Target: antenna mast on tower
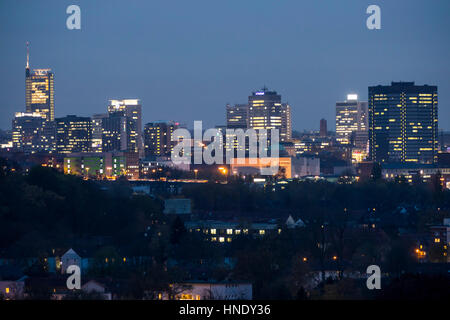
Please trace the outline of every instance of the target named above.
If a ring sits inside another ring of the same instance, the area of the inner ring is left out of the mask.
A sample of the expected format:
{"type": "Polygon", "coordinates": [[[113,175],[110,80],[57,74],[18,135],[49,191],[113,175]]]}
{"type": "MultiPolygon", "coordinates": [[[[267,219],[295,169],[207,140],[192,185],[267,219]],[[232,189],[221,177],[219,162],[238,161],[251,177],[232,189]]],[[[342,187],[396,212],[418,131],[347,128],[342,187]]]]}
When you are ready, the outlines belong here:
{"type": "Polygon", "coordinates": [[[27,61],[26,68],[29,69],[29,43],[27,40],[26,44],[27,50],[27,61]]]}

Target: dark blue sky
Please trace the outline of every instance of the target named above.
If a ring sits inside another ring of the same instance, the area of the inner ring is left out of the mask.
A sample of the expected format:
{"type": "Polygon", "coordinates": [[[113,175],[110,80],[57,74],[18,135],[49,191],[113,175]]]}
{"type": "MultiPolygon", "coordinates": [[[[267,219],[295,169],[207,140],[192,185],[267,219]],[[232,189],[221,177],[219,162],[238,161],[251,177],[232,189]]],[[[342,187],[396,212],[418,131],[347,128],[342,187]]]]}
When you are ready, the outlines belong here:
{"type": "Polygon", "coordinates": [[[355,92],[367,100],[367,87],[399,80],[439,86],[439,128],[450,130],[450,1],[446,0],[294,0],[290,1],[276,0],[144,0],[102,0],[72,1],[0,0],[0,82],[1,106],[0,128],[9,129],[14,112],[24,110],[24,71],[26,59],[25,42],[31,41],[31,68],[52,68],[55,73],[55,97],[57,118],[68,114],[87,115],[104,112],[109,98],[138,98],[142,100],[144,121],[173,119],[191,125],[194,120],[203,120],[206,127],[225,123],[225,103],[245,103],[250,92],[265,85],[279,92],[293,108],[293,128],[298,129],[317,129],[322,116],[328,120],[330,128],[334,128],[335,101],[345,99],[347,93],[355,92]],[[371,4],[380,5],[382,12],[382,30],[370,32],[366,27],[366,8],[371,4]],[[66,7],[74,3],[81,7],[81,31],[66,30],[66,7]]]}

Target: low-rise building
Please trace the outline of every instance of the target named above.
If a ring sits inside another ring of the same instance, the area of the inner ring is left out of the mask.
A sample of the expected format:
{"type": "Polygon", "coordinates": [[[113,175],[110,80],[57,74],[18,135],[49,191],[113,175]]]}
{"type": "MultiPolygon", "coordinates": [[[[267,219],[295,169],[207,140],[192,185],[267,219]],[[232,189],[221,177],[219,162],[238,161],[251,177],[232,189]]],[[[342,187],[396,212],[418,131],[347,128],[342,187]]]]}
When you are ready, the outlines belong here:
{"type": "Polygon", "coordinates": [[[237,237],[243,235],[249,235],[255,237],[263,237],[269,234],[281,233],[281,229],[277,223],[251,223],[231,222],[207,220],[205,221],[189,221],[185,223],[186,229],[190,232],[196,232],[204,234],[209,241],[222,243],[231,242],[237,237]]]}
{"type": "Polygon", "coordinates": [[[157,300],[167,300],[171,299],[178,300],[252,300],[252,283],[228,282],[209,282],[195,281],[193,282],[188,282],[180,284],[172,284],[171,287],[175,289],[173,294],[166,293],[157,293],[157,300]]]}
{"type": "Polygon", "coordinates": [[[105,152],[103,153],[73,153],[64,158],[64,174],[70,174],[79,175],[92,178],[100,178],[104,177],[113,179],[121,176],[125,176],[130,179],[139,179],[139,157],[137,153],[123,152],[105,152]]]}

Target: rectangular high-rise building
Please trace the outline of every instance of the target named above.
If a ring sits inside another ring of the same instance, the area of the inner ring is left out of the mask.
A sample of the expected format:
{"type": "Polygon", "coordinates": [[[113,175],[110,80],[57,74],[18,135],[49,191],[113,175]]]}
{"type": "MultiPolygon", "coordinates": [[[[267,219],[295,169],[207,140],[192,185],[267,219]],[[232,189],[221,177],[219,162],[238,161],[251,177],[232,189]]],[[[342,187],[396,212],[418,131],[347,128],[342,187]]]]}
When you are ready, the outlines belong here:
{"type": "Polygon", "coordinates": [[[27,54],[26,75],[25,82],[26,112],[29,113],[41,113],[44,117],[46,121],[54,121],[54,75],[51,69],[38,69],[30,70],[29,61],[29,55],[28,42],[27,45],[27,54]]]}
{"type": "Polygon", "coordinates": [[[227,128],[233,129],[238,128],[244,129],[248,128],[248,111],[249,109],[247,104],[239,104],[233,105],[233,106],[228,104],[226,107],[226,124],[227,128]]]}
{"type": "Polygon", "coordinates": [[[103,126],[103,119],[107,118],[109,114],[94,114],[92,117],[92,147],[91,145],[92,152],[102,152],[102,148],[103,126]]]}
{"type": "MultiPolygon", "coordinates": [[[[121,100],[109,100],[108,111],[109,117],[117,118],[118,117],[125,117],[125,120],[120,120],[125,127],[120,130],[121,134],[125,134],[125,141],[123,136],[110,137],[112,139],[116,139],[116,143],[113,143],[115,149],[119,144],[121,149],[105,150],[102,151],[124,151],[137,153],[142,157],[144,153],[142,133],[142,108],[138,99],[125,99],[121,100]],[[117,142],[120,138],[120,143],[117,142]]],[[[118,119],[111,121],[117,124],[118,119]]]]}
{"type": "Polygon", "coordinates": [[[92,143],[92,127],[91,118],[87,117],[80,117],[73,115],[69,115],[65,117],[55,119],[56,127],[56,148],[58,153],[90,152],[92,143]]]}
{"type": "Polygon", "coordinates": [[[145,156],[148,160],[148,158],[164,156],[170,156],[175,143],[173,137],[173,133],[178,127],[178,123],[170,121],[168,122],[160,121],[157,122],[153,122],[145,124],[144,133],[145,156]]]}
{"type": "Polygon", "coordinates": [[[102,152],[123,151],[127,151],[128,141],[128,135],[127,133],[129,129],[127,118],[124,114],[124,112],[115,112],[109,114],[108,117],[102,119],[102,152]]]}
{"type": "Polygon", "coordinates": [[[38,113],[19,113],[21,112],[15,114],[15,117],[12,122],[12,134],[13,148],[18,151],[26,153],[34,153],[40,151],[41,142],[40,141],[42,126],[45,120],[45,118],[42,114],[38,113]]]}
{"type": "Polygon", "coordinates": [[[269,91],[266,87],[261,90],[252,93],[252,94],[248,99],[248,127],[255,129],[278,129],[280,136],[280,142],[290,141],[292,138],[291,111],[289,104],[281,104],[281,95],[279,95],[274,91],[269,91]]]}
{"type": "Polygon", "coordinates": [[[437,86],[418,86],[413,82],[393,82],[388,86],[377,86],[369,87],[369,146],[370,158],[374,161],[381,163],[415,163],[429,164],[437,162],[438,142],[438,103],[437,86]]]}
{"type": "Polygon", "coordinates": [[[320,125],[319,136],[322,137],[327,137],[328,132],[327,127],[327,120],[322,118],[320,121],[320,125]]]}
{"type": "Polygon", "coordinates": [[[358,96],[354,94],[349,94],[346,101],[336,103],[336,141],[342,145],[354,146],[358,148],[366,148],[368,139],[368,119],[367,115],[368,111],[368,102],[358,101],[358,96]]]}

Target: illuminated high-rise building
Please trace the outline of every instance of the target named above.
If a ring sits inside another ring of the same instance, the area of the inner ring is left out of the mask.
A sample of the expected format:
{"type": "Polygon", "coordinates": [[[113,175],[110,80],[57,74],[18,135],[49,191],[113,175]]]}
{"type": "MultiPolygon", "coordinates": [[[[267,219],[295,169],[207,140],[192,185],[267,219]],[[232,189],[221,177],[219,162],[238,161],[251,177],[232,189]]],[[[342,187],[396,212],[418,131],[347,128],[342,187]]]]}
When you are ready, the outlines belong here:
{"type": "Polygon", "coordinates": [[[13,148],[18,151],[26,153],[35,153],[40,151],[41,142],[40,144],[42,126],[45,120],[42,114],[38,113],[23,113],[19,112],[15,114],[15,117],[12,122],[12,134],[13,148]]]}
{"type": "Polygon", "coordinates": [[[126,151],[128,146],[127,140],[129,127],[127,119],[123,112],[115,112],[109,114],[108,117],[102,119],[102,152],[121,151],[126,151]]]}
{"type": "Polygon", "coordinates": [[[336,141],[342,145],[348,145],[360,148],[365,148],[368,140],[368,119],[367,115],[368,111],[368,103],[366,102],[359,101],[357,94],[349,94],[346,101],[336,103],[336,141]]]}
{"type": "Polygon", "coordinates": [[[104,145],[103,151],[125,151],[138,153],[141,158],[144,154],[144,147],[142,135],[142,108],[138,99],[125,99],[121,100],[109,100],[108,111],[109,117],[104,119],[103,120],[103,129],[108,131],[102,135],[106,140],[104,145]],[[118,127],[120,124],[121,128],[118,127]]]}
{"type": "Polygon", "coordinates": [[[103,125],[103,119],[107,118],[109,114],[94,114],[92,117],[92,146],[91,148],[92,152],[102,152],[102,147],[103,125]]]}
{"type": "Polygon", "coordinates": [[[58,153],[90,152],[92,143],[92,127],[91,118],[87,117],[80,117],[73,115],[69,115],[65,117],[55,119],[56,127],[56,148],[58,153]]]}
{"type": "Polygon", "coordinates": [[[240,128],[244,129],[248,128],[248,111],[249,109],[247,104],[240,104],[232,105],[234,106],[228,104],[226,107],[226,118],[227,128],[240,128]]]}
{"type": "Polygon", "coordinates": [[[282,142],[290,141],[292,137],[291,112],[290,105],[281,103],[281,95],[279,95],[274,91],[268,91],[267,87],[262,89],[262,90],[254,92],[252,94],[248,99],[248,127],[255,129],[278,129],[280,136],[279,140],[282,142]]]}
{"type": "Polygon", "coordinates": [[[327,127],[327,120],[325,119],[321,119],[320,122],[320,127],[319,136],[322,137],[327,137],[328,132],[327,127]]]}
{"type": "Polygon", "coordinates": [[[438,103],[437,86],[417,86],[412,82],[392,82],[390,86],[377,86],[369,87],[369,153],[372,160],[381,163],[415,163],[429,164],[437,162],[438,144],[438,103]]]}
{"type": "Polygon", "coordinates": [[[29,59],[29,55],[28,42],[27,45],[27,53],[26,76],[25,82],[26,86],[26,113],[41,113],[47,121],[54,121],[54,75],[51,71],[51,69],[36,69],[30,70],[29,59]]]}
{"type": "Polygon", "coordinates": [[[178,127],[178,123],[172,122],[157,121],[145,124],[144,133],[145,157],[148,158],[164,156],[170,156],[173,148],[175,144],[173,137],[173,133],[178,127]]]}

